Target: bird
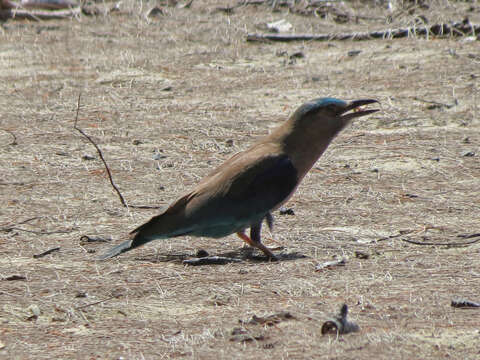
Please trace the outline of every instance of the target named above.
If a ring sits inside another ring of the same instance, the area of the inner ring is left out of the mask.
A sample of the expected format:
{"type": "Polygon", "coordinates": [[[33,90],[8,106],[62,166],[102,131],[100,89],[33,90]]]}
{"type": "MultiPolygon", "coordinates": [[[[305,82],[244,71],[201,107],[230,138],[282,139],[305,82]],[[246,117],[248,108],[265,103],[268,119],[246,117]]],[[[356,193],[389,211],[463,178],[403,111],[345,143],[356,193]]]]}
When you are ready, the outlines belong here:
{"type": "Polygon", "coordinates": [[[302,180],[339,132],[343,129],[354,119],[379,111],[379,109],[366,109],[362,107],[379,101],[372,99],[364,99],[349,101],[326,97],[314,99],[303,104],[285,121],[268,135],[256,142],[246,150],[235,154],[203,179],[189,192],[178,198],[159,214],[130,232],[127,240],[110,249],[97,259],[105,260],[136,248],[154,240],[184,236],[220,238],[236,233],[245,243],[260,250],[271,260],[278,260],[275,254],[261,242],[261,231],[264,220],[271,229],[273,222],[272,212],[282,206],[294,193],[302,180]],[[244,232],[250,227],[250,237],[244,232]]]}

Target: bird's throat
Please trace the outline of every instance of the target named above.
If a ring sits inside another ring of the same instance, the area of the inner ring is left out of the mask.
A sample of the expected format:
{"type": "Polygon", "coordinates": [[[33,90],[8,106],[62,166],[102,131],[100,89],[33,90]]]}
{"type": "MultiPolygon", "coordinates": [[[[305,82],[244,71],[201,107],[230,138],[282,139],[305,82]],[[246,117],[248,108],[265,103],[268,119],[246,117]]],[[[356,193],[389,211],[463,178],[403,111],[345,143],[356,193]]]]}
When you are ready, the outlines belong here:
{"type": "Polygon", "coordinates": [[[326,149],[335,136],[340,130],[333,132],[335,133],[323,131],[317,127],[310,129],[301,129],[293,123],[288,121],[278,128],[269,136],[269,140],[278,143],[281,147],[283,152],[288,155],[297,171],[299,180],[303,178],[316,162],[326,149]]]}

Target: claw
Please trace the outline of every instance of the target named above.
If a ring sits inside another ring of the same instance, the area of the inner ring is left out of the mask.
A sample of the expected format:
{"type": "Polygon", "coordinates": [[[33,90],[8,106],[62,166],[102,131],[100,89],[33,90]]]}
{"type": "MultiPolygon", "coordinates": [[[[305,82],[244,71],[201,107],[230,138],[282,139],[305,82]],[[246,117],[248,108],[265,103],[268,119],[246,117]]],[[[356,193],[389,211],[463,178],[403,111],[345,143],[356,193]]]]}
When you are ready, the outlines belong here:
{"type": "Polygon", "coordinates": [[[256,242],[251,239],[250,238],[250,237],[243,232],[237,232],[237,236],[238,236],[245,242],[251,246],[256,248],[262,251],[266,256],[272,260],[278,260],[278,258],[272,253],[270,249],[268,249],[265,245],[260,242],[256,242]]]}

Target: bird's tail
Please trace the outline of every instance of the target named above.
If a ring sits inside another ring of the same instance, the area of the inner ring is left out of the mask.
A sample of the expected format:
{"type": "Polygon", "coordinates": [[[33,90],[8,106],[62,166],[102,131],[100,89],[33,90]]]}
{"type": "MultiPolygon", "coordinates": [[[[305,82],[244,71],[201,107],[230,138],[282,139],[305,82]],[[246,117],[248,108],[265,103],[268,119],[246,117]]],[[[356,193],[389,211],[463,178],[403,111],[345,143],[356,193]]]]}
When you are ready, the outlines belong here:
{"type": "Polygon", "coordinates": [[[159,215],[153,217],[147,222],[130,232],[130,239],[125,241],[109,250],[98,258],[98,260],[103,260],[111,258],[140,246],[156,239],[164,239],[170,237],[179,236],[188,233],[188,229],[185,229],[185,220],[182,211],[190,195],[187,195],[176,202],[159,215]],[[179,210],[180,212],[180,216],[178,216],[179,210]]]}
{"type": "Polygon", "coordinates": [[[125,241],[118,245],[112,248],[98,258],[98,260],[105,260],[116,256],[120,254],[128,251],[138,246],[133,245],[133,240],[131,239],[126,241],[125,241]]]}
{"type": "Polygon", "coordinates": [[[133,230],[130,234],[130,239],[127,240],[112,248],[98,258],[98,260],[105,260],[119,255],[125,252],[129,251],[156,239],[164,239],[169,237],[172,235],[170,228],[176,224],[169,216],[163,213],[150,219],[149,221],[133,230]]]}
{"type": "MultiPolygon", "coordinates": [[[[152,240],[152,238],[144,237],[142,233],[136,233],[131,234],[132,238],[123,242],[107,251],[107,252],[99,257],[98,260],[105,260],[119,255],[122,253],[129,251],[138,247],[152,240]]],[[[160,236],[156,238],[161,238],[160,236]]]]}

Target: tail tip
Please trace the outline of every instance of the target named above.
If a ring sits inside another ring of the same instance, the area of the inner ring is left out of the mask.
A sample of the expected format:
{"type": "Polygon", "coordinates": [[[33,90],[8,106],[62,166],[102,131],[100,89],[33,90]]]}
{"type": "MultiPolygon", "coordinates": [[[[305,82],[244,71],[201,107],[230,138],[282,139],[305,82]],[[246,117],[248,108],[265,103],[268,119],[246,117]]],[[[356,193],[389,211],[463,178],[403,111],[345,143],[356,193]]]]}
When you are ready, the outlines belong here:
{"type": "Polygon", "coordinates": [[[96,258],[96,260],[101,261],[109,259],[121,254],[122,253],[128,251],[133,247],[131,247],[132,243],[132,240],[128,240],[112,248],[102,255],[96,258]]]}

